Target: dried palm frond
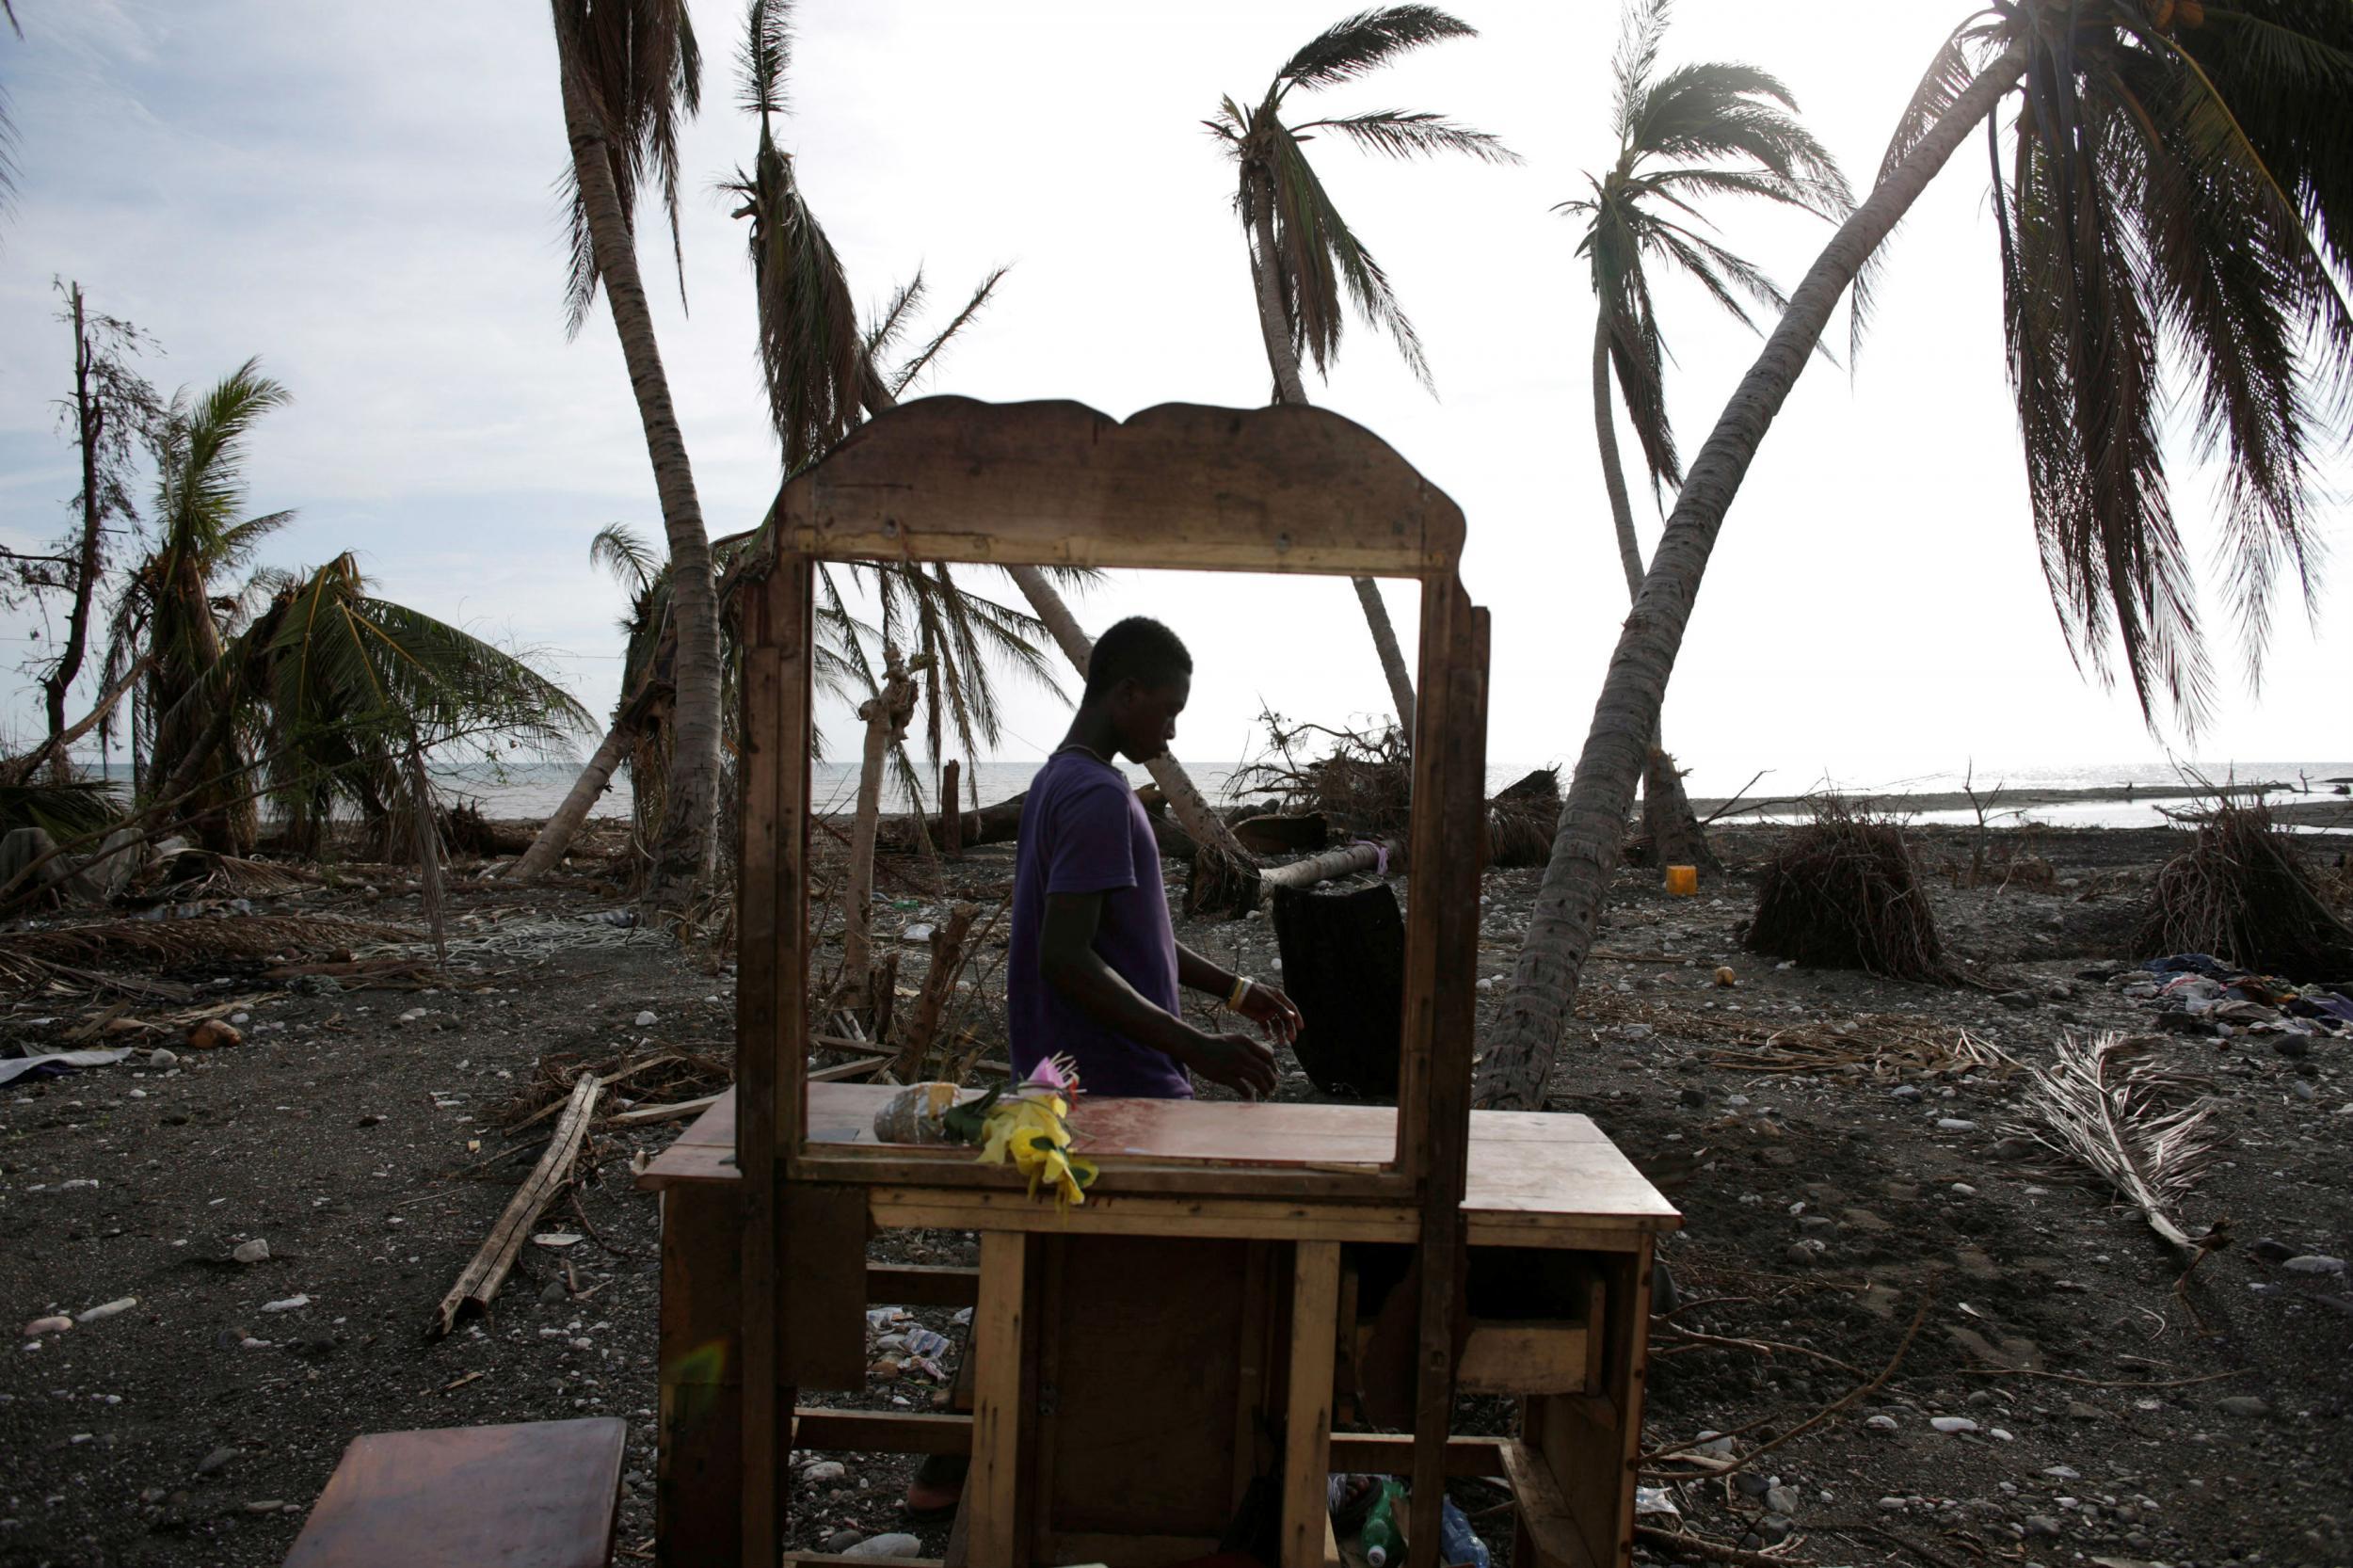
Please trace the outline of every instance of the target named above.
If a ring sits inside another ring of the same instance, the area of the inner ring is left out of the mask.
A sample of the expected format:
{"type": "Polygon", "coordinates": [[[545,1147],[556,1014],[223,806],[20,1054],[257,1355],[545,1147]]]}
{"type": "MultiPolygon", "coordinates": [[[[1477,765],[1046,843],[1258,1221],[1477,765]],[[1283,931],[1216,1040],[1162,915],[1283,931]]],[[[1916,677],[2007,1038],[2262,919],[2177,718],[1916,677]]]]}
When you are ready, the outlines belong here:
{"type": "Polygon", "coordinates": [[[1902,1016],[1865,1015],[1834,1024],[1809,1024],[1772,1032],[1762,1040],[1710,1049],[1705,1058],[1712,1066],[1754,1073],[1841,1073],[1865,1075],[1878,1081],[1981,1072],[2002,1075],[2016,1071],[2021,1065],[2002,1048],[1961,1029],[1951,1029],[1922,1018],[1902,1016]]]}
{"type": "Polygon", "coordinates": [[[2050,1067],[2032,1067],[2025,1103],[2037,1121],[2009,1129],[2088,1169],[2137,1208],[2160,1237],[2192,1257],[2228,1243],[2227,1220],[2217,1220],[2202,1237],[2192,1237],[2169,1212],[2211,1164],[2225,1140],[2212,1123],[2217,1105],[2207,1080],[2146,1061],[2144,1039],[2104,1033],[2089,1042],[2063,1037],[2050,1067]]]}
{"type": "Polygon", "coordinates": [[[17,975],[17,960],[30,961],[28,967],[55,963],[76,965],[128,958],[155,968],[334,952],[368,942],[419,940],[418,934],[388,925],[327,917],[256,916],[216,919],[111,921],[0,936],[0,975],[17,975]]]}
{"type": "Polygon", "coordinates": [[[192,851],[187,854],[208,868],[192,883],[184,880],[174,884],[173,896],[182,900],[196,894],[209,893],[231,898],[275,898],[292,895],[323,885],[324,879],[318,872],[296,865],[247,858],[229,855],[192,851]]]}

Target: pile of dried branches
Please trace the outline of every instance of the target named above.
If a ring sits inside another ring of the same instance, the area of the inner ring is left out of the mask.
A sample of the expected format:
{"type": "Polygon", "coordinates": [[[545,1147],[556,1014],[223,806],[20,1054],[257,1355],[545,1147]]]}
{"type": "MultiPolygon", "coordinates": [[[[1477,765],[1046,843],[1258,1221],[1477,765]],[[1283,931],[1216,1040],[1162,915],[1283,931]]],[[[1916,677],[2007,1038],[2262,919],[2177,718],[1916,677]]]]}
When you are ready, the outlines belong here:
{"type": "Polygon", "coordinates": [[[1273,797],[1286,814],[1321,812],[1337,830],[1369,838],[1403,834],[1410,821],[1412,771],[1408,738],[1395,725],[1375,731],[1355,731],[1290,721],[1270,711],[1259,715],[1268,734],[1267,753],[1241,768],[1227,781],[1229,794],[1273,797]],[[1309,756],[1309,747],[1320,744],[1329,746],[1322,756],[1309,756]]]}
{"type": "Polygon", "coordinates": [[[2019,1064],[2005,1051],[1967,1032],[1912,1016],[1866,1014],[1835,1022],[1810,1023],[1774,1032],[1761,1041],[1708,1049],[1705,1059],[1713,1066],[1753,1073],[1823,1073],[1864,1076],[1881,1082],[1926,1077],[1956,1078],[1977,1071],[1999,1076],[2019,1070],[2019,1064]]]}
{"type": "Polygon", "coordinates": [[[2224,797],[2202,820],[2191,848],[2164,865],[2155,882],[2152,902],[2135,940],[2140,957],[2201,952],[2247,969],[2310,981],[2353,977],[2353,928],[2332,909],[2288,836],[2275,827],[2268,808],[2260,798],[2242,804],[2224,797]]]}
{"type": "Polygon", "coordinates": [[[370,942],[419,940],[418,934],[392,926],[323,916],[235,916],[218,919],[118,920],[0,935],[0,980],[23,984],[37,980],[44,965],[88,965],[128,960],[151,971],[240,960],[254,960],[337,952],[347,957],[354,945],[370,942]]]}
{"type": "Polygon", "coordinates": [[[1756,907],[1743,938],[1747,949],[1817,967],[1860,968],[1885,978],[1950,984],[1956,977],[1945,955],[1913,856],[1897,820],[1831,795],[1813,800],[1813,822],[1792,832],[1761,874],[1756,907]]]}
{"type": "Polygon", "coordinates": [[[499,1113],[499,1121],[513,1132],[545,1118],[568,1103],[583,1072],[592,1075],[600,1089],[617,1089],[620,1096],[632,1101],[670,1102],[693,1099],[723,1091],[733,1081],[731,1062],[715,1054],[686,1048],[641,1048],[615,1053],[556,1052],[542,1057],[499,1113]]]}
{"type": "Polygon", "coordinates": [[[2012,1129],[2089,1171],[2140,1210],[2157,1235],[2193,1257],[2226,1242],[2226,1221],[2218,1221],[2201,1237],[2193,1237],[2172,1219],[2170,1210],[2212,1163],[2224,1141],[2211,1120],[2218,1104],[2203,1078],[2157,1065],[2143,1055],[2144,1040],[2106,1033],[2087,1042],[2062,1039],[2050,1068],[2033,1067],[2025,1103],[2036,1120],[2012,1129]]]}
{"type": "Polygon", "coordinates": [[[1538,768],[1497,793],[1487,805],[1487,864],[1496,867],[1543,866],[1549,858],[1561,807],[1558,767],[1538,768]]]}

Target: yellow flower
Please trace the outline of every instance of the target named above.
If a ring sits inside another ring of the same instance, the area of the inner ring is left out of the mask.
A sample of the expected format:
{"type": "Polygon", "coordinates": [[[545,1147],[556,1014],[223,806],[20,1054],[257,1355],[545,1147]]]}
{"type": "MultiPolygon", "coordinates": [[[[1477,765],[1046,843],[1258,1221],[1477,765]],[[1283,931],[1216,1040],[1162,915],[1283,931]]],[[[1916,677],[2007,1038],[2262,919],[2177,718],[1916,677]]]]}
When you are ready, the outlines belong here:
{"type": "Polygon", "coordinates": [[[1006,1098],[991,1109],[984,1124],[982,1162],[1009,1163],[1028,1177],[1030,1196],[1036,1198],[1046,1187],[1053,1190],[1059,1209],[1084,1201],[1084,1189],[1097,1177],[1094,1163],[1069,1153],[1070,1135],[1066,1124],[1067,1103],[1060,1095],[1048,1094],[1042,1096],[1006,1098]]]}

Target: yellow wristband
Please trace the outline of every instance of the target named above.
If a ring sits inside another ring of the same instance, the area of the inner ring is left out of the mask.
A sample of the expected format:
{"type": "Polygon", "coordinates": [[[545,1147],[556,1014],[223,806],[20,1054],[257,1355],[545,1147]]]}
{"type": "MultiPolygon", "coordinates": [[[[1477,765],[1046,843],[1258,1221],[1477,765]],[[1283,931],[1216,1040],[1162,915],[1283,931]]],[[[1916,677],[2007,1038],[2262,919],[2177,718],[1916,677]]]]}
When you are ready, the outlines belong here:
{"type": "Polygon", "coordinates": [[[1225,1000],[1225,1006],[1228,1011],[1239,1011],[1253,984],[1252,980],[1245,976],[1238,976],[1234,984],[1225,1000]]]}

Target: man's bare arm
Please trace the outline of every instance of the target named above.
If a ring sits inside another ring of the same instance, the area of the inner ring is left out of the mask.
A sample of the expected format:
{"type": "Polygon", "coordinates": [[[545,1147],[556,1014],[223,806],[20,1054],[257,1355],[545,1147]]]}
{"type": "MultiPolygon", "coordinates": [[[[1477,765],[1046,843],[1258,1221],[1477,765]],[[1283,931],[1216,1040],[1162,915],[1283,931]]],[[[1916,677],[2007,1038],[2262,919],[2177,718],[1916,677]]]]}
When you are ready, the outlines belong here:
{"type": "MultiPolygon", "coordinates": [[[[1273,1092],[1276,1080],[1273,1049],[1245,1033],[1209,1034],[1148,1001],[1095,951],[1094,942],[1101,920],[1102,892],[1048,894],[1041,929],[1040,977],[1099,1025],[1163,1052],[1210,1080],[1260,1096],[1273,1092]]],[[[1181,978],[1185,950],[1178,948],[1181,978]]]]}

